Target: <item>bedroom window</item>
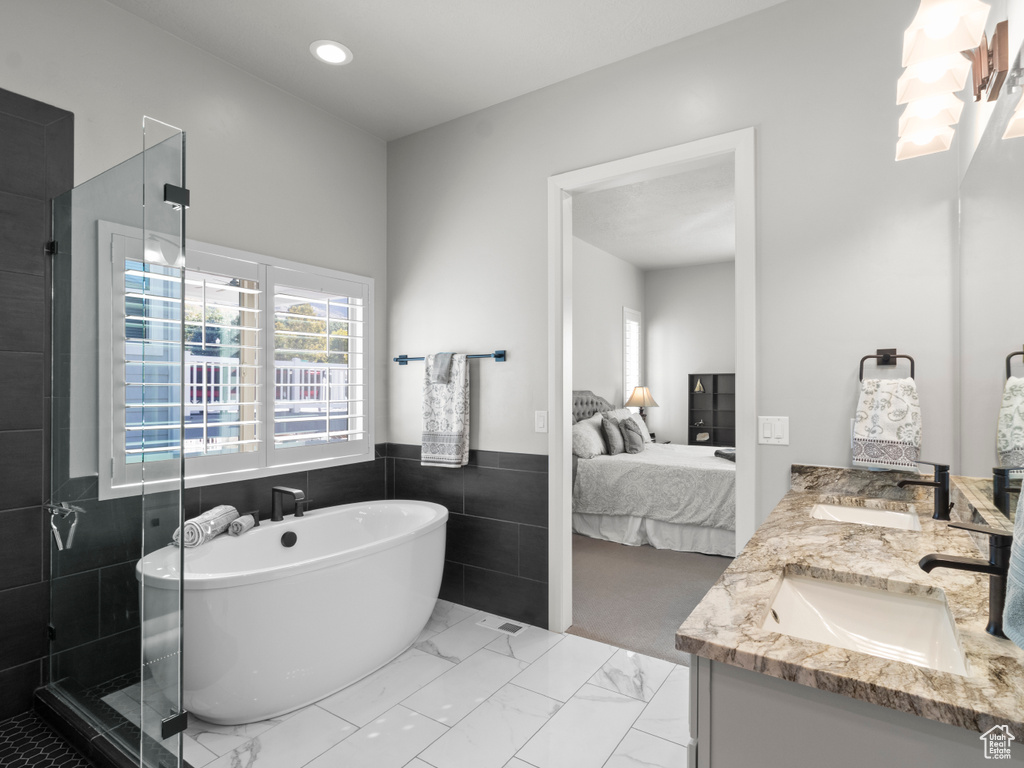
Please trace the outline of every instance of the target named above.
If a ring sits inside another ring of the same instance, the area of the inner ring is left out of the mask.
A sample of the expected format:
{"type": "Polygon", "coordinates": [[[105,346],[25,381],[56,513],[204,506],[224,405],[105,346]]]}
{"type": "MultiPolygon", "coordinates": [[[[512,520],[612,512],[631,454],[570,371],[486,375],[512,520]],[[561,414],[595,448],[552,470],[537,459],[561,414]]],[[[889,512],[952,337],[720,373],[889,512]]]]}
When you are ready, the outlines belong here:
{"type": "Polygon", "coordinates": [[[188,244],[184,281],[180,269],[144,260],[141,231],[101,222],[100,238],[111,258],[100,258],[100,285],[110,286],[110,323],[101,323],[100,348],[109,350],[109,360],[100,362],[101,384],[110,415],[100,415],[100,499],[136,494],[144,476],[147,487],[176,483],[179,437],[184,450],[187,487],[372,459],[372,279],[198,243],[188,244]]]}
{"type": "Polygon", "coordinates": [[[634,388],[642,384],[642,316],[640,312],[623,306],[623,331],[622,335],[623,345],[623,392],[622,397],[624,402],[628,399],[634,388]]]}

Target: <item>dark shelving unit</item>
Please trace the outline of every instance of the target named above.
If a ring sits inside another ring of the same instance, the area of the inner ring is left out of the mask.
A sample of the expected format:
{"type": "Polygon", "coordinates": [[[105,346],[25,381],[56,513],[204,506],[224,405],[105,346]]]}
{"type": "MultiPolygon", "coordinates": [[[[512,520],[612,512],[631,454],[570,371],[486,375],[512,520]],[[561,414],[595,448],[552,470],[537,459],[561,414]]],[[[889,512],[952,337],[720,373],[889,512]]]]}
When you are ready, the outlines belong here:
{"type": "Polygon", "coordinates": [[[735,447],[735,373],[695,373],[688,376],[688,444],[721,447],[735,447]],[[702,433],[708,433],[709,439],[698,442],[697,436],[702,433]],[[696,391],[698,380],[703,388],[702,392],[696,391]]]}

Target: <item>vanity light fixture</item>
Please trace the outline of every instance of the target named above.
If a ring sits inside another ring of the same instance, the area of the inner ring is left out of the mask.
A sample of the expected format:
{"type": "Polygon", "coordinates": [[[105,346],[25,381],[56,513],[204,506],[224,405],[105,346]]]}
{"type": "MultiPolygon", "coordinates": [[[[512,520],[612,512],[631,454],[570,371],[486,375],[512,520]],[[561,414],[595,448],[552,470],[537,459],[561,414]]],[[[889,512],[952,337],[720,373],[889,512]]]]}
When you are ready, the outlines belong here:
{"type": "Polygon", "coordinates": [[[151,233],[146,238],[144,242],[144,260],[148,263],[163,266],[178,268],[184,266],[184,254],[180,246],[169,238],[151,233]]]}
{"type": "Polygon", "coordinates": [[[989,5],[978,0],[922,0],[921,5],[913,21],[904,34],[903,61],[904,67],[978,47],[983,37],[990,9],[989,5]]]}
{"type": "Polygon", "coordinates": [[[1002,21],[996,25],[991,42],[983,34],[981,44],[975,49],[963,52],[965,56],[969,56],[972,67],[974,101],[981,101],[983,96],[990,102],[995,101],[999,95],[1009,69],[1008,21],[1002,21]]]}
{"type": "Polygon", "coordinates": [[[971,62],[958,53],[940,57],[908,66],[897,82],[897,104],[905,104],[913,101],[960,91],[964,88],[971,66],[971,62]]]}
{"type": "Polygon", "coordinates": [[[943,126],[929,130],[925,130],[915,133],[909,133],[898,140],[896,150],[896,161],[909,159],[937,152],[949,150],[955,130],[950,126],[943,126]]]}
{"type": "Polygon", "coordinates": [[[309,48],[312,55],[318,60],[324,63],[337,66],[345,65],[352,61],[353,55],[350,49],[338,42],[329,40],[317,40],[310,44],[309,48]]]}
{"type": "Polygon", "coordinates": [[[911,102],[907,105],[899,120],[899,128],[898,135],[902,137],[908,134],[919,134],[925,131],[934,131],[938,128],[958,124],[965,103],[951,93],[911,102]]]}

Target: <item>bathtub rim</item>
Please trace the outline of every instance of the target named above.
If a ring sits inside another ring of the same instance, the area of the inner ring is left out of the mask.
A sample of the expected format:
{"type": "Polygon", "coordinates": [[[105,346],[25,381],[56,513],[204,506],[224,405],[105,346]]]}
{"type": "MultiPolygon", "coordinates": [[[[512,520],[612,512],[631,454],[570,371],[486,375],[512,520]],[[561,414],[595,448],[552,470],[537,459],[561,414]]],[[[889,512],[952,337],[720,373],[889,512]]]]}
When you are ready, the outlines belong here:
{"type": "MultiPolygon", "coordinates": [[[[282,564],[253,571],[230,571],[221,573],[185,572],[183,579],[179,580],[177,570],[179,548],[171,543],[136,561],[135,576],[141,586],[167,590],[177,590],[179,585],[187,591],[235,588],[288,577],[323,569],[366,557],[411,541],[446,525],[450,512],[443,505],[432,502],[403,499],[395,499],[339,504],[308,511],[312,513],[337,509],[384,505],[406,504],[430,509],[435,515],[425,523],[395,536],[373,541],[359,546],[309,560],[282,564]],[[156,567],[170,565],[166,573],[145,572],[144,565],[156,567]]],[[[282,528],[282,533],[302,523],[302,519],[291,518],[281,521],[261,520],[259,528],[264,529],[282,528]]],[[[220,538],[229,539],[228,534],[223,534],[213,541],[200,546],[215,546],[220,538]]],[[[243,542],[245,533],[236,539],[243,542]]],[[[185,548],[186,558],[191,549],[185,548]]]]}

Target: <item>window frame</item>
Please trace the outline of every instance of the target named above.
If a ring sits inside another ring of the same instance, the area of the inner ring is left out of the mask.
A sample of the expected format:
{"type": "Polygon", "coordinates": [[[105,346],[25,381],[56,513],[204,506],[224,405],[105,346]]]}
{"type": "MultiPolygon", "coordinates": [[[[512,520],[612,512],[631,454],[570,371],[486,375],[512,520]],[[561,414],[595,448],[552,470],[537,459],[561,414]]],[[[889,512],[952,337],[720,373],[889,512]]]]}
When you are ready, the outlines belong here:
{"type": "Polygon", "coordinates": [[[622,403],[628,402],[634,388],[629,387],[630,372],[627,367],[628,363],[629,329],[630,323],[635,323],[637,330],[637,352],[636,383],[634,387],[643,385],[644,342],[642,312],[623,306],[622,311],[622,380],[623,384],[622,403]]]}
{"type": "MultiPolygon", "coordinates": [[[[240,266],[238,277],[250,279],[254,268],[260,291],[260,397],[257,401],[261,431],[259,449],[250,452],[185,458],[185,488],[190,488],[375,460],[375,411],[374,370],[375,363],[374,278],[192,240],[186,240],[185,268],[224,275],[232,264],[240,266]],[[286,284],[323,291],[326,284],[359,291],[364,301],[362,347],[365,428],[362,439],[321,445],[274,448],[274,412],[273,287],[281,276],[287,276],[286,284]]],[[[124,280],[114,281],[115,270],[124,271],[124,248],[115,254],[116,242],[137,239],[140,255],[144,232],[134,227],[98,221],[99,371],[98,491],[100,500],[136,495],[144,488],[148,491],[170,490],[178,484],[181,459],[130,465],[125,460],[125,385],[117,386],[118,374],[124,382],[123,342],[124,312],[124,280]]],[[[185,366],[182,361],[181,404],[189,383],[184,380],[185,366]]]]}

